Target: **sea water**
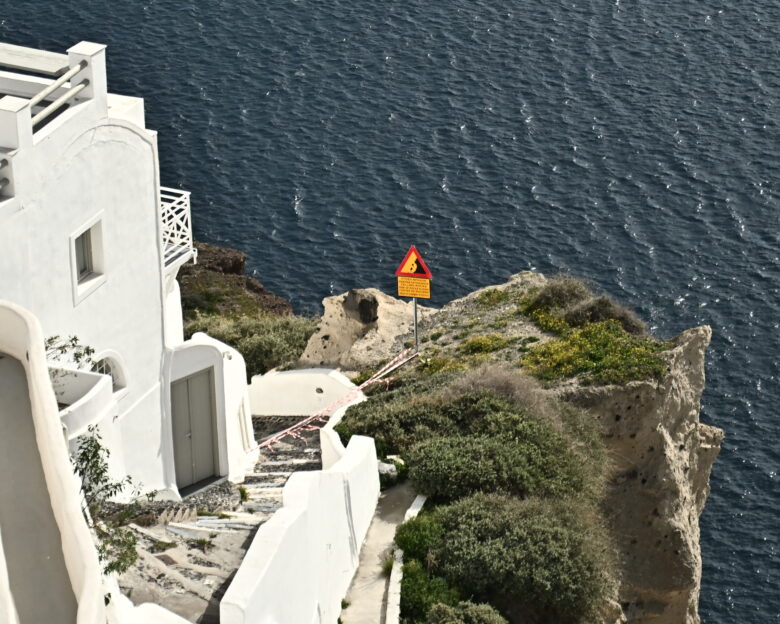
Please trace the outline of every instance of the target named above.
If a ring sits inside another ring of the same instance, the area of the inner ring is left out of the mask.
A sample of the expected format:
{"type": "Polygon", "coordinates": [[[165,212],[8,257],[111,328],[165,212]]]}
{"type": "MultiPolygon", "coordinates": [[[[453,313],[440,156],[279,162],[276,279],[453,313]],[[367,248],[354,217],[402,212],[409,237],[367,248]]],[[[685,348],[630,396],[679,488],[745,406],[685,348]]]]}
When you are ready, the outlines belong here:
{"type": "Polygon", "coordinates": [[[162,183],[191,191],[195,232],[200,239],[245,250],[250,271],[272,290],[292,300],[299,312],[316,313],[323,297],[355,287],[374,286],[393,292],[394,270],[410,244],[417,245],[434,274],[432,302],[438,305],[522,270],[569,271],[635,308],[664,339],[694,325],[711,324],[714,334],[708,354],[702,420],[728,432],[711,480],[712,492],[701,520],[704,567],[700,609],[705,623],[763,623],[780,619],[778,544],[778,351],[780,131],[780,3],[776,0],[729,2],[714,0],[429,1],[415,0],[125,1],[36,2],[3,0],[0,12],[0,41],[61,51],[81,39],[107,43],[110,90],[145,98],[147,126],[158,130],[162,183]]]}

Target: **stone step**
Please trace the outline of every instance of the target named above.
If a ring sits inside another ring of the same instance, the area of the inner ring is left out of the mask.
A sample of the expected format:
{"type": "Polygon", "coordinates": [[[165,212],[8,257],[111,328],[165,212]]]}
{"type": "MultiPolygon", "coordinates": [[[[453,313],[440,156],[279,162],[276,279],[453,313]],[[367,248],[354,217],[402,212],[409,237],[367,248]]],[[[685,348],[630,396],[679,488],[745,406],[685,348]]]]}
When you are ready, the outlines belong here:
{"type": "Polygon", "coordinates": [[[281,456],[290,455],[303,455],[307,456],[312,455],[318,455],[322,452],[319,448],[310,446],[297,446],[299,447],[283,448],[278,448],[272,451],[261,455],[260,459],[270,459],[281,456]]]}
{"type": "Polygon", "coordinates": [[[261,474],[255,474],[245,477],[244,484],[244,488],[251,491],[253,488],[273,486],[276,487],[282,487],[287,481],[292,473],[287,473],[283,476],[268,475],[266,472],[261,474]]]}
{"type": "MultiPolygon", "coordinates": [[[[304,460],[295,462],[291,461],[285,462],[278,464],[272,466],[276,469],[281,468],[287,468],[289,472],[321,470],[321,463],[318,461],[316,462],[304,460]]],[[[262,476],[266,474],[262,466],[256,466],[253,472],[249,474],[262,476]]],[[[273,472],[277,472],[277,470],[273,470],[273,472]]]]}
{"type": "Polygon", "coordinates": [[[263,494],[276,491],[281,492],[283,489],[284,483],[267,482],[258,482],[245,487],[246,490],[251,497],[253,493],[263,494]]]}
{"type": "Polygon", "coordinates": [[[259,492],[249,498],[244,504],[250,503],[273,504],[281,503],[283,499],[283,492],[280,490],[276,491],[264,492],[259,492]]]}
{"type": "Polygon", "coordinates": [[[210,526],[206,527],[197,526],[197,524],[183,523],[171,523],[166,525],[166,530],[171,533],[185,539],[208,539],[211,533],[220,533],[231,532],[224,529],[218,529],[210,526]]]}
{"type": "Polygon", "coordinates": [[[268,460],[257,465],[260,467],[266,467],[286,465],[299,465],[304,464],[311,463],[316,460],[309,457],[304,457],[297,456],[281,459],[268,460]]]}
{"type": "Polygon", "coordinates": [[[272,514],[281,507],[281,500],[271,500],[261,501],[247,501],[244,505],[245,510],[253,513],[268,514],[272,514]]]}
{"type": "MultiPolygon", "coordinates": [[[[264,477],[266,476],[281,477],[289,477],[294,471],[265,471],[261,473],[264,477]]],[[[256,473],[249,473],[250,475],[254,475],[256,473]]]]}
{"type": "Polygon", "coordinates": [[[265,522],[270,518],[269,514],[258,514],[254,515],[250,515],[251,520],[221,520],[218,522],[203,523],[199,520],[194,526],[194,528],[216,530],[219,532],[231,530],[250,530],[254,529],[260,524],[265,522]]]}
{"type": "Polygon", "coordinates": [[[197,517],[197,509],[193,506],[175,506],[166,509],[161,513],[158,520],[160,524],[167,524],[173,522],[184,522],[192,520],[197,517]]]}

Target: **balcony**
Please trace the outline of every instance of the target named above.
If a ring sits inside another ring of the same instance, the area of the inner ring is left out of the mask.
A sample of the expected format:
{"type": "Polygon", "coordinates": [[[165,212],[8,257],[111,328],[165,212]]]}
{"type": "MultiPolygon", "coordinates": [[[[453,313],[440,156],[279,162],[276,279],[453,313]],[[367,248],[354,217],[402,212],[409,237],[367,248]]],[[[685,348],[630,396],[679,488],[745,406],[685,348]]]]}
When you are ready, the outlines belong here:
{"type": "Polygon", "coordinates": [[[160,192],[163,254],[165,271],[173,271],[190,260],[195,260],[197,253],[193,244],[190,205],[190,192],[166,187],[160,187],[160,192]]]}
{"type": "Polygon", "coordinates": [[[62,368],[50,368],[51,381],[60,410],[60,417],[62,424],[67,428],[68,439],[72,439],[84,433],[90,425],[100,422],[115,405],[113,396],[112,381],[110,376],[87,371],[62,368]]]}

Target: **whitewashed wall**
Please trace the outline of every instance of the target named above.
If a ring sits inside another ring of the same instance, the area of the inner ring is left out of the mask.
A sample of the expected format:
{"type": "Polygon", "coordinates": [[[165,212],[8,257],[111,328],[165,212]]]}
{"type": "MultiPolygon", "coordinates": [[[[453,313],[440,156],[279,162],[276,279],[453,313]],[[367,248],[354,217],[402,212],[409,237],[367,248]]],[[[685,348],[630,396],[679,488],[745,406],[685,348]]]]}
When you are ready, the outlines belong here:
{"type": "MultiPolygon", "coordinates": [[[[143,128],[142,105],[126,99],[108,109],[103,48],[89,43],[81,48],[93,55],[89,69],[92,100],[77,103],[32,136],[29,122],[18,125],[28,135],[5,136],[4,141],[19,143],[0,147],[17,148],[12,156],[15,199],[0,211],[0,296],[32,311],[40,321],[45,335],[77,335],[83,344],[92,346],[97,352],[116,352],[124,365],[126,389],[116,393],[118,419],[105,419],[105,429],[117,428],[117,435],[108,436],[122,441],[122,452],[112,451],[110,462],[114,474],[131,474],[149,489],[163,488],[160,415],[164,405],[160,387],[164,345],[164,287],[161,269],[158,153],[155,133],[143,128]],[[102,278],[94,282],[94,289],[83,297],[74,290],[72,237],[98,218],[102,225],[102,278]]],[[[10,122],[7,114],[3,121],[8,130],[10,122]]]]}
{"type": "MultiPolygon", "coordinates": [[[[172,382],[207,368],[212,368],[214,372],[217,431],[218,462],[220,475],[228,476],[231,481],[238,482],[243,481],[246,471],[256,463],[259,453],[257,449],[251,450],[255,445],[244,359],[238,351],[206,334],[198,332],[174,349],[166,376],[172,382]]],[[[172,425],[169,407],[162,424],[166,441],[164,452],[166,457],[166,476],[170,488],[175,489],[175,472],[173,458],[172,425]]],[[[166,401],[170,406],[169,383],[166,387],[166,401]]]]}
{"type": "Polygon", "coordinates": [[[295,473],[284,487],[284,506],[258,531],[244,560],[220,605],[221,624],[335,624],[341,610],[341,600],[346,593],[359,561],[359,552],[375,510],[379,494],[379,484],[376,453],[373,439],[354,435],[341,459],[328,470],[295,473]]]}
{"type": "MultiPolygon", "coordinates": [[[[78,624],[104,624],[106,620],[104,607],[102,579],[96,551],[80,506],[80,485],[71,467],[59,418],[59,413],[48,372],[42,331],[38,322],[31,313],[11,303],[0,301],[0,350],[17,359],[23,365],[28,380],[33,420],[40,457],[55,519],[61,534],[63,556],[78,605],[78,624]]],[[[0,588],[0,614],[9,612],[11,607],[7,604],[10,594],[0,588]]],[[[4,559],[0,564],[0,568],[6,568],[4,559]]]]}

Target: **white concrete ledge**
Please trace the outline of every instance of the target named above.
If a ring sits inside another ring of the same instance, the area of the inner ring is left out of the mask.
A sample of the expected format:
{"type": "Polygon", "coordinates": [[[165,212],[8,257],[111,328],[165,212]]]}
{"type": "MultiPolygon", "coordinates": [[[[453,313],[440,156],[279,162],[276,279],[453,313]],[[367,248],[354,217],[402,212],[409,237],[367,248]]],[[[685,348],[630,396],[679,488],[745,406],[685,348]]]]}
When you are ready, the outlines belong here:
{"type": "MultiPolygon", "coordinates": [[[[394,554],[394,561],[388,585],[385,624],[399,624],[400,620],[400,605],[403,558],[403,552],[400,548],[396,548],[394,554]]],[[[407,521],[417,516],[421,510],[428,497],[419,494],[412,503],[404,516],[404,521],[407,521]]]]}
{"type": "Polygon", "coordinates": [[[379,483],[373,439],[354,435],[343,457],[327,470],[295,473],[283,488],[283,506],[267,523],[260,527],[235,577],[220,604],[221,624],[302,623],[335,623],[341,610],[341,603],[359,563],[359,552],[374,513],[379,495],[379,483]]]}

